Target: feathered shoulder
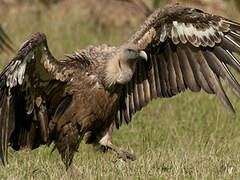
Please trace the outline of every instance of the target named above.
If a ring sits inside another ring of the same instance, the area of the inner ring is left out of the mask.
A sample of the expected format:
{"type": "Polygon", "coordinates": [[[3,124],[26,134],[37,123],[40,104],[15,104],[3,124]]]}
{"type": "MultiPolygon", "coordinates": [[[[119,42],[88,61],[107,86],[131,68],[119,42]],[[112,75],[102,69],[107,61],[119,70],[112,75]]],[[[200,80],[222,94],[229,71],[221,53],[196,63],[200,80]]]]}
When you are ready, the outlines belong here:
{"type": "Polygon", "coordinates": [[[110,47],[105,44],[102,45],[96,47],[94,46],[90,46],[84,49],[78,50],[76,51],[72,54],[68,54],[66,55],[68,59],[62,61],[65,61],[63,62],[74,63],[75,65],[79,65],[83,67],[81,68],[86,68],[90,66],[91,65],[97,65],[110,58],[107,58],[113,56],[116,49],[115,47],[110,47]]]}

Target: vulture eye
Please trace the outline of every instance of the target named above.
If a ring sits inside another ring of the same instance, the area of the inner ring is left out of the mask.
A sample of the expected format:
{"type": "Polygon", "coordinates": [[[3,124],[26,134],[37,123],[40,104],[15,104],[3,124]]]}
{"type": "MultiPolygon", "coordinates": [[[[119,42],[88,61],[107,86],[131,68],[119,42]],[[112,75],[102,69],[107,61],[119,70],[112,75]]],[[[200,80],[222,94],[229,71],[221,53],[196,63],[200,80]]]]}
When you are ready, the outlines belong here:
{"type": "Polygon", "coordinates": [[[131,54],[131,53],[136,54],[136,51],[132,49],[127,49],[127,52],[131,54]]]}
{"type": "Polygon", "coordinates": [[[131,49],[127,49],[127,51],[131,52],[135,52],[135,50],[131,49]]]}
{"type": "Polygon", "coordinates": [[[126,52],[128,59],[135,59],[137,57],[138,53],[137,54],[136,50],[130,49],[126,49],[126,52]]]}

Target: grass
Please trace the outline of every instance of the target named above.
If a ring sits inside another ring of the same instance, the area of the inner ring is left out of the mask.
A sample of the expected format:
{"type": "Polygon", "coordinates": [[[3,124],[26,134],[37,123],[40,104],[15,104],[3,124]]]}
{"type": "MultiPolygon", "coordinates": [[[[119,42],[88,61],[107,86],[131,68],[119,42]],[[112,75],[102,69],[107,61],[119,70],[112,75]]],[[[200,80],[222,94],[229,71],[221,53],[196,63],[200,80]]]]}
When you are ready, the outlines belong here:
{"type": "MultiPolygon", "coordinates": [[[[72,168],[67,172],[60,158],[56,151],[51,154],[52,147],[43,146],[30,152],[26,151],[15,152],[9,147],[9,164],[5,167],[1,167],[0,174],[0,179],[121,179],[240,179],[240,123],[239,119],[240,115],[240,102],[228,88],[227,92],[237,112],[235,115],[231,113],[221,105],[220,101],[214,96],[203,93],[193,93],[187,91],[171,99],[160,99],[152,101],[148,106],[134,116],[132,122],[128,125],[123,125],[119,131],[115,130],[113,138],[113,143],[135,153],[137,160],[124,162],[117,157],[115,153],[111,152],[103,153],[95,150],[93,147],[82,142],[79,148],[79,152],[75,154],[72,168]]],[[[83,48],[89,45],[97,45],[103,43],[113,45],[117,45],[129,37],[135,26],[110,27],[103,29],[96,26],[89,15],[88,9],[83,9],[83,4],[76,0],[74,0],[70,3],[65,2],[60,3],[48,10],[42,7],[35,5],[31,7],[24,5],[10,9],[3,8],[0,12],[0,19],[4,27],[9,33],[17,47],[32,33],[38,31],[46,33],[49,46],[54,55],[59,58],[63,58],[64,53],[70,53],[79,48],[83,48]]],[[[5,65],[14,54],[1,54],[1,68],[5,65]]]]}

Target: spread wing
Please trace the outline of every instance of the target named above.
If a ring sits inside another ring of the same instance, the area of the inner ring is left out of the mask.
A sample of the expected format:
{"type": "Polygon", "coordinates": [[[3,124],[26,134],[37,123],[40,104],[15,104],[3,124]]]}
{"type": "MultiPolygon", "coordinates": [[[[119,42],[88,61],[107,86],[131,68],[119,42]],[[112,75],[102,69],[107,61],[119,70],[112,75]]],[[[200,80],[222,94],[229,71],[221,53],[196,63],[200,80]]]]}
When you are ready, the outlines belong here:
{"type": "Polygon", "coordinates": [[[2,51],[6,51],[7,49],[13,51],[13,49],[11,45],[12,43],[11,41],[1,26],[0,24],[0,50],[2,51]]]}
{"type": "Polygon", "coordinates": [[[191,91],[198,92],[202,89],[209,94],[215,94],[226,107],[234,112],[234,108],[226,95],[221,83],[220,78],[224,79],[236,95],[240,98],[240,87],[238,82],[230,71],[229,66],[240,73],[240,64],[236,58],[236,54],[240,54],[240,24],[219,16],[208,14],[196,9],[187,8],[177,5],[169,5],[160,10],[155,11],[145,22],[141,27],[126,43],[132,44],[136,45],[139,49],[143,49],[148,55],[148,62],[138,62],[135,73],[131,81],[124,86],[116,119],[117,128],[121,124],[123,116],[127,124],[131,119],[132,115],[150,102],[154,98],[159,98],[170,97],[182,92],[186,89],[190,89],[191,91]]]}
{"type": "Polygon", "coordinates": [[[0,75],[0,157],[4,165],[7,161],[7,148],[9,144],[15,149],[19,149],[23,147],[34,148],[47,141],[48,137],[48,118],[51,107],[49,107],[48,102],[49,99],[55,99],[60,96],[58,92],[63,88],[71,73],[66,70],[66,65],[56,60],[51,54],[48,49],[46,38],[44,34],[36,33],[31,36],[29,40],[24,43],[16,55],[5,68],[0,75]]]}

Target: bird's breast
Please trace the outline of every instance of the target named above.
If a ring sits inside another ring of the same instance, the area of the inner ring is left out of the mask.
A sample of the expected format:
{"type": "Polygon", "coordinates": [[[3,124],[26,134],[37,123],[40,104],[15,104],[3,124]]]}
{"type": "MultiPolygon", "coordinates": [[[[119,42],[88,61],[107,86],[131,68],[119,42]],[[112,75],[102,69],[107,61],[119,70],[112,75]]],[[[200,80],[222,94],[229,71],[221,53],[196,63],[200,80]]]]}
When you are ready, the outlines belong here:
{"type": "Polygon", "coordinates": [[[73,94],[73,102],[72,106],[76,109],[76,119],[79,124],[87,129],[98,129],[104,126],[114,120],[114,117],[117,110],[118,101],[119,99],[119,95],[118,91],[110,91],[106,89],[96,74],[90,74],[84,78],[80,81],[78,83],[72,84],[72,87],[68,87],[73,94]]]}

